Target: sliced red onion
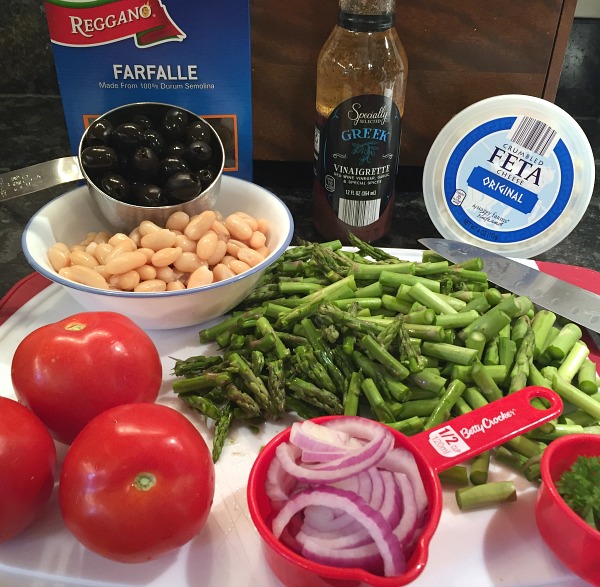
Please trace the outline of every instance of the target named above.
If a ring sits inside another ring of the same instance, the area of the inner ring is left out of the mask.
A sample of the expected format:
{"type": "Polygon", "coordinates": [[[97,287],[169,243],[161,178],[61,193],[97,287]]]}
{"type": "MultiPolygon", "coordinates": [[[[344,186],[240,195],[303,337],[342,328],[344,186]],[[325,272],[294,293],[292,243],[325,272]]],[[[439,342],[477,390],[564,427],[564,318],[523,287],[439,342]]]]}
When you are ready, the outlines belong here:
{"type": "Polygon", "coordinates": [[[292,426],[290,432],[290,442],[303,450],[316,451],[335,451],[339,448],[345,449],[350,439],[350,435],[344,432],[328,428],[317,424],[309,420],[299,422],[295,422],[292,426]]]}
{"type": "Polygon", "coordinates": [[[267,491],[276,512],[272,527],[275,536],[308,559],[325,564],[342,567],[356,567],[387,576],[403,573],[406,565],[406,553],[410,551],[425,519],[427,497],[414,456],[404,448],[393,448],[394,438],[390,430],[378,423],[358,417],[333,418],[321,426],[307,420],[293,425],[289,442],[278,445],[266,479],[267,491]],[[298,441],[303,447],[296,446],[292,440],[298,441]]]}
{"type": "Polygon", "coordinates": [[[350,516],[345,512],[341,510],[334,510],[320,506],[309,506],[304,511],[304,524],[313,528],[319,532],[326,532],[328,531],[337,532],[344,531],[342,532],[353,531],[357,523],[355,519],[350,516]]]}
{"type": "Polygon", "coordinates": [[[297,483],[296,479],[287,473],[278,459],[273,459],[268,469],[265,484],[265,490],[267,495],[271,501],[276,502],[287,500],[290,494],[295,487],[297,483]]]}
{"type": "Polygon", "coordinates": [[[394,533],[406,551],[412,546],[413,541],[417,528],[418,519],[415,493],[412,484],[407,475],[403,473],[394,473],[402,497],[403,507],[403,514],[398,524],[394,529],[394,533]]]}
{"type": "Polygon", "coordinates": [[[358,449],[349,449],[344,456],[337,459],[319,464],[308,466],[313,470],[327,470],[342,469],[355,466],[368,460],[369,465],[359,470],[365,470],[369,467],[377,464],[393,446],[393,437],[385,432],[387,431],[380,425],[380,431],[374,435],[369,441],[358,449]]]}
{"type": "Polygon", "coordinates": [[[382,575],[384,574],[383,561],[376,544],[372,542],[369,544],[342,550],[325,547],[317,543],[309,542],[299,551],[304,557],[318,563],[338,567],[343,567],[347,568],[351,567],[360,568],[372,573],[382,575]]]}
{"type": "Polygon", "coordinates": [[[383,480],[380,473],[380,469],[373,467],[368,470],[368,473],[371,478],[372,490],[370,504],[374,509],[380,509],[383,503],[384,495],[384,485],[383,480]]]}
{"type": "Polygon", "coordinates": [[[336,418],[328,421],[323,424],[324,427],[330,428],[347,434],[354,438],[369,440],[371,440],[375,434],[379,433],[381,425],[374,421],[357,416],[348,416],[343,418],[336,418]]]}
{"type": "Polygon", "coordinates": [[[307,524],[303,524],[302,529],[297,533],[296,538],[299,544],[303,545],[308,544],[319,544],[324,547],[337,549],[355,547],[370,543],[372,539],[368,531],[358,523],[353,526],[352,531],[345,530],[343,533],[338,532],[319,532],[307,524]]]}
{"type": "MultiPolygon", "coordinates": [[[[286,472],[299,480],[311,483],[331,483],[345,479],[364,471],[378,463],[390,449],[393,442],[391,435],[385,435],[374,440],[374,444],[370,443],[369,449],[365,446],[363,457],[355,453],[347,459],[343,459],[344,465],[339,465],[335,468],[320,469],[296,464],[295,451],[290,450],[291,444],[283,443],[277,446],[276,454],[286,472]]],[[[332,461],[328,466],[337,461],[332,461]]]]}
{"type": "Polygon", "coordinates": [[[419,470],[413,455],[407,450],[399,446],[388,452],[380,464],[380,467],[393,472],[404,473],[409,479],[414,490],[418,516],[419,518],[424,515],[428,504],[428,500],[419,470]]]}
{"type": "Polygon", "coordinates": [[[383,480],[384,486],[384,497],[382,505],[378,510],[389,525],[393,528],[398,524],[402,515],[402,499],[394,474],[388,471],[381,471],[380,474],[383,480]]]}
{"type": "Polygon", "coordinates": [[[356,519],[367,531],[376,545],[383,560],[384,573],[387,577],[404,573],[406,562],[400,543],[383,517],[380,512],[372,509],[359,497],[349,492],[328,486],[321,486],[310,488],[294,494],[273,519],[272,528],[275,537],[279,538],[292,517],[298,512],[310,505],[322,505],[335,508],[341,508],[356,519]]]}

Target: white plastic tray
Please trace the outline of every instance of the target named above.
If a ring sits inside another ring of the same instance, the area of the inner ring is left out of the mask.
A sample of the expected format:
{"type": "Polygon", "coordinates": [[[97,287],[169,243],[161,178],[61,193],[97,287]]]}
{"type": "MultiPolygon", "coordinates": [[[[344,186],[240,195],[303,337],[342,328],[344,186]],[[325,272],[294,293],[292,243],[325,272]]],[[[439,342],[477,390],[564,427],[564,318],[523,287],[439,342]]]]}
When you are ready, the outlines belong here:
{"type": "MultiPolygon", "coordinates": [[[[257,435],[244,428],[236,429],[216,466],[216,495],[209,520],[198,536],[188,545],[155,561],[136,565],[119,564],[105,559],[82,547],[63,525],[59,512],[56,487],[52,499],[41,518],[16,538],[0,546],[0,587],[127,586],[172,587],[200,586],[205,587],[281,587],[280,583],[271,572],[262,556],[260,541],[249,517],[245,494],[247,477],[260,448],[292,420],[274,424],[268,422],[257,435]]],[[[514,479],[518,492],[518,501],[497,508],[461,513],[457,508],[452,490],[444,489],[444,508],[438,529],[431,543],[429,560],[423,574],[411,584],[415,587],[582,587],[587,584],[575,576],[559,562],[545,545],[537,532],[534,515],[537,487],[507,470],[492,464],[492,478],[514,479]]],[[[10,377],[11,360],[18,343],[32,330],[84,310],[56,284],[45,289],[23,306],[0,327],[0,394],[14,398],[10,377]]],[[[173,357],[183,358],[203,352],[198,340],[199,326],[175,330],[149,332],[162,356],[164,379],[159,401],[187,413],[210,443],[212,433],[198,416],[187,410],[171,391],[173,357]]],[[[420,260],[421,252],[408,250],[390,250],[403,258],[420,260]]],[[[64,456],[64,447],[59,445],[60,457],[64,456]]]]}

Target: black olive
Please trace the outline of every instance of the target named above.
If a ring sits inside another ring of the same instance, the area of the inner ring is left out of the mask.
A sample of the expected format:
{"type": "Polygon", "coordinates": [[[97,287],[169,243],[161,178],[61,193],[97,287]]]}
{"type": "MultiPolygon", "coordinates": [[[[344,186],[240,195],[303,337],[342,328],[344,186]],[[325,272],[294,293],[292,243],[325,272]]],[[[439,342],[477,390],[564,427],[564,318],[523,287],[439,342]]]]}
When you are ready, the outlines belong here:
{"type": "Polygon", "coordinates": [[[184,140],[188,123],[188,116],[186,112],[177,108],[170,108],[166,113],[163,119],[162,130],[168,140],[175,141],[184,140]]]}
{"type": "Polygon", "coordinates": [[[149,147],[156,153],[159,158],[164,156],[165,150],[165,142],[163,136],[156,130],[152,129],[148,129],[143,131],[143,145],[149,147]]]}
{"type": "Polygon", "coordinates": [[[168,203],[167,199],[161,188],[159,186],[152,184],[139,183],[134,186],[134,194],[136,205],[154,207],[167,205],[168,203]]]}
{"type": "Polygon", "coordinates": [[[118,160],[116,151],[111,147],[103,145],[93,145],[85,148],[81,154],[81,162],[85,170],[92,178],[96,178],[108,171],[116,171],[118,168],[118,160]]]}
{"type": "Polygon", "coordinates": [[[137,148],[131,157],[130,166],[132,177],[139,180],[150,182],[156,178],[159,167],[159,159],[152,149],[148,147],[143,146],[137,148]]]}
{"type": "Polygon", "coordinates": [[[198,170],[197,174],[201,182],[203,190],[205,189],[214,181],[215,177],[215,173],[208,168],[198,170]]]}
{"type": "Polygon", "coordinates": [[[162,159],[159,164],[158,173],[158,177],[160,182],[164,183],[169,177],[175,173],[183,171],[190,171],[190,168],[182,158],[171,155],[162,159]]]}
{"type": "Polygon", "coordinates": [[[110,145],[111,137],[113,130],[113,125],[107,119],[99,118],[90,124],[86,134],[86,141],[87,145],[110,145]]]}
{"type": "Polygon", "coordinates": [[[101,190],[116,200],[128,203],[131,195],[131,187],[128,181],[120,174],[109,172],[104,175],[101,179],[100,184],[101,190]]]}
{"type": "Polygon", "coordinates": [[[152,129],[153,125],[150,119],[146,116],[142,114],[138,114],[133,116],[132,122],[136,124],[144,131],[152,129]]]}
{"type": "Polygon", "coordinates": [[[119,149],[132,151],[142,144],[144,139],[141,127],[132,122],[127,122],[120,124],[114,129],[113,134],[114,142],[117,148],[119,149]]]}
{"type": "Polygon", "coordinates": [[[210,143],[211,139],[211,131],[207,123],[201,120],[194,121],[188,126],[186,135],[188,143],[190,143],[201,140],[210,143]]]}
{"type": "Polygon", "coordinates": [[[202,186],[200,180],[196,174],[188,172],[178,172],[169,177],[165,184],[164,190],[167,195],[177,201],[188,201],[196,197],[201,192],[202,186]]]}
{"type": "Polygon", "coordinates": [[[204,141],[199,140],[190,144],[184,153],[184,158],[193,169],[196,170],[207,166],[208,162],[212,159],[213,151],[210,145],[204,141]]]}
{"type": "Polygon", "coordinates": [[[168,205],[168,201],[167,198],[159,186],[152,184],[138,184],[134,191],[136,204],[142,206],[155,207],[168,205]]]}
{"type": "Polygon", "coordinates": [[[165,156],[173,156],[182,157],[187,148],[184,143],[179,142],[175,142],[167,145],[165,151],[165,156]]]}

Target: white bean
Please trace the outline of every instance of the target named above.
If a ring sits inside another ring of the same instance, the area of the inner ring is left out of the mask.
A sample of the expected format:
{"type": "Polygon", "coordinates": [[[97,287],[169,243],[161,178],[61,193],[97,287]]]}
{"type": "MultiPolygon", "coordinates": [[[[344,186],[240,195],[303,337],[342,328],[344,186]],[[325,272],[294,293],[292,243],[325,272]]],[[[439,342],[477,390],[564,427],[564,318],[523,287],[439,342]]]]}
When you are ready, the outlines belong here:
{"type": "Polygon", "coordinates": [[[111,280],[111,284],[116,286],[118,289],[126,291],[131,291],[141,282],[140,277],[138,271],[132,270],[119,275],[114,275],[111,280]],[[112,279],[116,279],[115,283],[112,282],[112,279]]]}
{"type": "Polygon", "coordinates": [[[188,224],[190,220],[189,216],[186,212],[182,211],[177,211],[170,215],[165,225],[166,228],[172,230],[177,230],[183,232],[188,224]]]}
{"type": "Polygon", "coordinates": [[[181,234],[176,236],[175,246],[181,247],[183,252],[196,252],[197,241],[191,239],[187,236],[185,234],[181,234]]]}
{"type": "Polygon", "coordinates": [[[95,256],[85,251],[74,251],[70,253],[70,259],[71,265],[80,265],[88,267],[93,268],[99,264],[95,256]]]}
{"type": "Polygon", "coordinates": [[[177,273],[169,266],[162,267],[157,267],[157,273],[156,278],[168,283],[175,281],[179,278],[181,274],[177,273]]]}
{"type": "Polygon", "coordinates": [[[219,263],[213,267],[213,273],[215,281],[221,281],[235,276],[236,274],[227,266],[221,263],[219,263]]]}
{"type": "Polygon", "coordinates": [[[234,257],[238,258],[239,251],[243,248],[249,248],[246,244],[238,240],[234,239],[230,239],[227,243],[226,250],[228,254],[234,257]]]}
{"type": "Polygon", "coordinates": [[[226,241],[218,240],[214,252],[207,260],[208,266],[212,267],[216,265],[221,262],[226,253],[227,246],[225,242],[226,241]]]}
{"type": "Polygon", "coordinates": [[[238,256],[239,260],[244,262],[253,267],[264,261],[264,257],[259,253],[253,249],[249,248],[240,249],[238,256]]]}
{"type": "Polygon", "coordinates": [[[266,235],[259,231],[254,231],[251,236],[249,242],[250,247],[254,249],[259,249],[265,245],[266,241],[266,235]]]}
{"type": "Polygon", "coordinates": [[[210,210],[205,211],[192,217],[189,223],[184,230],[184,234],[190,238],[190,239],[198,241],[210,228],[216,219],[216,215],[214,211],[210,210]]]}
{"type": "Polygon", "coordinates": [[[189,278],[187,284],[188,289],[191,288],[203,286],[213,283],[214,278],[213,273],[207,266],[201,266],[192,273],[189,278]]]}
{"type": "Polygon", "coordinates": [[[145,255],[137,251],[133,251],[129,252],[125,252],[115,257],[111,257],[107,262],[105,266],[108,273],[115,274],[119,274],[139,268],[146,264],[147,260],[145,255]]]}
{"type": "Polygon", "coordinates": [[[137,247],[141,247],[140,246],[142,235],[140,234],[139,227],[137,227],[131,231],[129,235],[129,238],[135,243],[137,247]]]}
{"type": "Polygon", "coordinates": [[[269,231],[270,225],[268,220],[264,218],[259,218],[257,221],[257,230],[264,233],[265,235],[269,235],[269,231]]]}
{"type": "Polygon", "coordinates": [[[231,214],[225,219],[224,223],[231,235],[235,239],[242,240],[248,240],[252,234],[252,230],[248,224],[237,214],[231,214]]]}
{"type": "Polygon", "coordinates": [[[168,229],[160,229],[143,236],[140,243],[142,247],[152,249],[156,251],[174,246],[177,238],[177,235],[168,229]]]}
{"type": "Polygon", "coordinates": [[[238,275],[246,271],[250,270],[251,267],[246,263],[238,259],[233,259],[228,265],[231,270],[237,275],[238,275]]]}
{"type": "Polygon", "coordinates": [[[79,265],[64,268],[59,271],[59,274],[66,278],[81,284],[101,289],[108,289],[108,284],[102,276],[93,269],[79,265]]]}
{"type": "Polygon", "coordinates": [[[270,254],[271,253],[270,249],[266,246],[264,246],[256,250],[263,258],[267,258],[270,254]]]}
{"type": "Polygon", "coordinates": [[[206,261],[201,259],[194,252],[184,251],[174,263],[175,269],[184,273],[191,273],[199,267],[203,265],[207,265],[206,261]]]}
{"type": "Polygon", "coordinates": [[[155,224],[154,222],[146,220],[141,222],[138,228],[139,232],[142,237],[147,235],[158,230],[161,230],[161,227],[155,224]]]}
{"type": "Polygon", "coordinates": [[[94,240],[97,244],[106,243],[107,243],[110,238],[110,234],[108,232],[104,231],[99,231],[101,232],[97,232],[95,237],[94,240]]]}
{"type": "Polygon", "coordinates": [[[131,252],[135,251],[137,247],[133,241],[129,240],[123,240],[118,242],[113,247],[109,254],[107,255],[106,260],[107,261],[120,255],[124,253],[131,252]]]}
{"type": "Polygon", "coordinates": [[[152,257],[155,253],[155,251],[154,250],[149,248],[139,247],[137,250],[137,252],[143,253],[146,257],[147,258],[147,262],[150,263],[152,257]]]}
{"type": "Polygon", "coordinates": [[[241,211],[237,211],[235,214],[239,216],[245,223],[249,225],[252,231],[254,231],[258,230],[258,221],[254,217],[247,213],[241,211]]]}
{"type": "Polygon", "coordinates": [[[196,254],[202,259],[209,259],[215,252],[218,242],[219,242],[217,234],[213,231],[209,230],[199,239],[197,245],[196,250],[196,254]]]}
{"type": "Polygon", "coordinates": [[[114,247],[107,242],[98,244],[94,252],[94,255],[100,264],[104,264],[108,259],[114,248],[114,247]]]}
{"type": "Polygon", "coordinates": [[[48,251],[48,259],[51,265],[55,271],[59,272],[59,270],[68,267],[70,264],[70,252],[64,244],[61,248],[62,243],[57,243],[51,246],[48,251]]]}
{"type": "Polygon", "coordinates": [[[135,244],[129,236],[123,233],[116,233],[109,238],[107,242],[112,245],[115,246],[120,243],[125,242],[129,244],[130,250],[132,250],[135,248],[135,244]]]}
{"type": "Polygon", "coordinates": [[[167,285],[166,290],[169,291],[178,291],[186,289],[185,285],[179,280],[175,280],[177,281],[168,282],[167,285]]]}
{"type": "Polygon", "coordinates": [[[211,228],[218,236],[220,240],[228,241],[230,237],[230,234],[225,225],[219,220],[215,220],[211,227],[211,228]]]}
{"type": "Polygon", "coordinates": [[[156,278],[156,274],[157,272],[155,267],[149,264],[145,264],[135,270],[140,275],[140,279],[143,281],[152,280],[156,278]]]}
{"type": "Polygon", "coordinates": [[[159,279],[152,279],[150,280],[143,281],[134,288],[134,292],[159,292],[166,291],[167,284],[163,281],[159,279]]]}
{"type": "Polygon", "coordinates": [[[151,263],[156,267],[166,267],[174,263],[179,257],[182,253],[182,249],[179,247],[165,247],[155,252],[151,259],[151,263]]]}

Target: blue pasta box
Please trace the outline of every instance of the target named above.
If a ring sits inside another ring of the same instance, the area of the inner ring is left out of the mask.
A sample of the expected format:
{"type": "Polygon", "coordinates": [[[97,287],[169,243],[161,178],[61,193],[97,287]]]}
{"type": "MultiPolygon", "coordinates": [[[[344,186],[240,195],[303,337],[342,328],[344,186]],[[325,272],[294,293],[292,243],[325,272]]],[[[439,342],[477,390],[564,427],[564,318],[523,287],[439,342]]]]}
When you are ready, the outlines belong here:
{"type": "Polygon", "coordinates": [[[247,180],[252,180],[252,125],[250,27],[249,0],[65,0],[45,0],[44,4],[69,137],[73,153],[77,151],[83,132],[96,117],[120,105],[138,102],[162,102],[185,108],[205,118],[220,135],[226,152],[225,172],[247,180]]]}

